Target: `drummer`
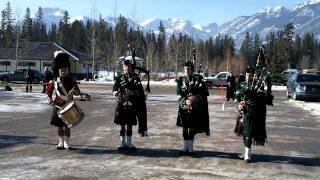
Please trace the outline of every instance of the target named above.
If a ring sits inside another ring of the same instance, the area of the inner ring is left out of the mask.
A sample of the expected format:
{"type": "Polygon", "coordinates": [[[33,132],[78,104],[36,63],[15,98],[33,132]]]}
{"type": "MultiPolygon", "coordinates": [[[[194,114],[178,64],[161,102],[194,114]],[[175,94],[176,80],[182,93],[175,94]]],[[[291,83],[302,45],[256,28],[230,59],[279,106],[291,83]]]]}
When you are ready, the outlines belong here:
{"type": "Polygon", "coordinates": [[[57,146],[58,150],[66,149],[71,150],[70,141],[70,130],[64,122],[58,117],[57,112],[57,106],[61,107],[67,102],[73,100],[73,95],[79,95],[80,91],[75,80],[70,76],[70,68],[69,55],[63,51],[55,51],[54,56],[53,67],[52,67],[55,78],[55,80],[48,83],[47,88],[46,94],[48,95],[48,102],[52,107],[51,125],[58,127],[58,132],[59,142],[57,146]],[[56,96],[53,101],[52,95],[55,88],[56,96]]]}

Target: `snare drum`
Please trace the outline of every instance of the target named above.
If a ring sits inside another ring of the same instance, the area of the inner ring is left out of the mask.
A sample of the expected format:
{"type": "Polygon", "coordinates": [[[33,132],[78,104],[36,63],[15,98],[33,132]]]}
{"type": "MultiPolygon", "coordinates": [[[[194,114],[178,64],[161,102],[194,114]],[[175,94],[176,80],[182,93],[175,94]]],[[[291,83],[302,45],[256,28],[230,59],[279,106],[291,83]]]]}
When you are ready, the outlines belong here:
{"type": "Polygon", "coordinates": [[[67,102],[64,106],[60,107],[58,107],[59,109],[57,112],[58,116],[60,117],[67,126],[68,127],[70,128],[77,125],[78,124],[84,119],[85,115],[81,108],[73,101],[69,101],[71,102],[67,102]]]}

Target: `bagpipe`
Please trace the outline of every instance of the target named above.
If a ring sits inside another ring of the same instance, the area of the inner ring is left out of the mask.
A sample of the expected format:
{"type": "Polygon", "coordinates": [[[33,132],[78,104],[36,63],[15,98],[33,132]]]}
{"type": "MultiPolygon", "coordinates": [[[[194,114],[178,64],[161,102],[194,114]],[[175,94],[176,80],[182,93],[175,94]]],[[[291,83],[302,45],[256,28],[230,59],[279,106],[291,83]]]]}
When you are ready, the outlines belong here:
{"type": "Polygon", "coordinates": [[[142,67],[137,66],[136,59],[136,53],[134,47],[132,50],[130,47],[130,43],[127,47],[128,49],[126,53],[126,55],[123,60],[128,62],[131,65],[132,69],[132,76],[127,79],[129,80],[122,79],[120,76],[120,86],[122,87],[123,91],[117,93],[118,102],[126,106],[132,106],[132,103],[129,101],[136,99],[136,97],[140,96],[141,97],[142,93],[144,94],[143,98],[144,97],[149,93],[151,92],[149,83],[150,81],[150,72],[142,67]],[[137,83],[143,81],[147,76],[147,83],[145,91],[146,91],[146,94],[145,94],[137,89],[137,83]],[[144,73],[144,76],[142,77],[141,73],[144,73]],[[139,78],[138,82],[137,78],[139,78]],[[135,72],[138,71],[137,73],[135,72]]]}
{"type": "MultiPolygon", "coordinates": [[[[193,79],[192,81],[187,83],[182,87],[182,91],[186,94],[187,98],[187,100],[191,100],[191,104],[184,107],[184,109],[190,110],[194,109],[198,109],[201,108],[201,104],[203,103],[203,98],[199,93],[201,82],[197,82],[199,80],[197,79],[196,79],[196,83],[193,79]]],[[[192,49],[193,55],[192,65],[195,67],[196,55],[196,49],[194,48],[192,49]]],[[[197,76],[202,76],[200,75],[201,69],[201,64],[200,62],[198,71],[197,76]]]]}
{"type": "Polygon", "coordinates": [[[265,51],[263,46],[261,47],[260,47],[256,64],[255,72],[253,77],[253,81],[251,86],[251,90],[255,92],[258,96],[263,96],[264,99],[267,105],[273,105],[273,100],[274,96],[271,93],[271,86],[272,86],[270,78],[270,73],[266,67],[265,51]],[[267,87],[266,89],[264,88],[267,87]]]}
{"type": "Polygon", "coordinates": [[[138,75],[141,76],[141,73],[145,73],[145,74],[141,79],[142,82],[146,76],[147,78],[147,83],[145,91],[148,93],[151,93],[150,87],[149,82],[150,84],[150,71],[146,69],[145,69],[142,67],[137,66],[135,56],[136,58],[136,54],[135,49],[134,47],[132,50],[130,49],[130,45],[128,45],[129,51],[131,51],[132,61],[132,65],[134,73],[136,69],[138,71],[138,75]]]}

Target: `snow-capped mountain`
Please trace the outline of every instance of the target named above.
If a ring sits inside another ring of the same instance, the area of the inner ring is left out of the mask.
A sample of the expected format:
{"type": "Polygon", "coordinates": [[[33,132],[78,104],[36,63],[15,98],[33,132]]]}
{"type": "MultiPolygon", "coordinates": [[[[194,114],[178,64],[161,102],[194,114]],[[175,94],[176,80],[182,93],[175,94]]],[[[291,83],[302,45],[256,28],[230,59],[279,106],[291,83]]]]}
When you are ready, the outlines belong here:
{"type": "MultiPolygon", "coordinates": [[[[58,25],[61,19],[63,18],[65,10],[63,10],[59,8],[43,8],[44,20],[44,21],[48,28],[49,27],[50,27],[52,23],[54,23],[58,25]]],[[[70,15],[70,23],[74,22],[76,20],[83,20],[81,21],[86,22],[89,18],[85,16],[74,16],[70,15]]]]}
{"type": "Polygon", "coordinates": [[[139,24],[143,29],[145,31],[154,31],[156,35],[157,34],[160,33],[158,29],[161,21],[166,31],[166,34],[170,35],[174,33],[176,35],[180,33],[189,35],[196,39],[200,39],[204,40],[209,38],[210,36],[217,28],[218,27],[216,23],[212,23],[207,26],[203,26],[199,24],[196,24],[188,20],[183,20],[174,18],[170,18],[168,19],[149,19],[139,24]]]}
{"type": "Polygon", "coordinates": [[[220,33],[221,34],[229,34],[235,39],[237,47],[240,47],[241,43],[245,36],[246,32],[253,34],[257,32],[262,40],[265,40],[266,35],[271,31],[276,31],[283,28],[286,24],[291,23],[295,26],[295,33],[302,35],[308,32],[313,32],[315,36],[320,39],[320,0],[313,0],[309,1],[306,1],[290,9],[280,6],[272,8],[265,8],[261,10],[255,14],[251,16],[244,16],[238,17],[231,21],[225,23],[218,27],[216,31],[211,35],[216,36],[220,33]]]}
{"type": "MultiPolygon", "coordinates": [[[[150,19],[138,24],[127,18],[129,27],[133,27],[137,28],[138,27],[146,32],[154,31],[157,35],[159,32],[158,28],[161,20],[165,28],[167,36],[169,36],[173,33],[178,34],[178,33],[187,34],[191,36],[196,39],[204,39],[202,40],[208,39],[217,27],[218,27],[216,23],[212,23],[207,26],[203,26],[199,24],[195,24],[188,20],[183,20],[172,18],[166,20],[162,19],[150,19]]],[[[59,25],[59,22],[63,17],[65,11],[61,9],[57,8],[43,8],[45,22],[49,28],[53,22],[59,25]]],[[[70,23],[76,20],[83,20],[84,24],[89,18],[84,16],[74,16],[70,15],[70,23]]],[[[106,17],[105,20],[110,25],[114,26],[115,20],[114,22],[114,17],[106,17]]]]}
{"type": "MultiPolygon", "coordinates": [[[[243,39],[247,31],[253,36],[254,33],[259,33],[262,40],[265,40],[266,35],[271,31],[276,31],[283,28],[287,23],[293,23],[295,27],[295,33],[302,35],[308,32],[312,32],[316,38],[320,39],[320,0],[310,0],[299,4],[292,8],[288,9],[282,6],[272,7],[274,8],[267,7],[250,16],[241,16],[234,19],[219,26],[215,23],[211,23],[206,26],[194,23],[189,20],[183,20],[174,18],[162,19],[155,18],[146,20],[138,24],[128,19],[128,23],[130,27],[140,28],[145,32],[154,31],[157,35],[159,32],[158,28],[161,20],[165,28],[167,36],[169,36],[174,33],[176,34],[180,33],[189,35],[196,39],[200,39],[204,40],[210,37],[214,37],[220,34],[222,35],[227,34],[231,36],[235,39],[237,48],[239,48],[243,39]]],[[[65,11],[58,8],[44,8],[44,18],[48,28],[53,23],[58,23],[63,16],[64,12],[65,11]]],[[[85,22],[90,18],[83,16],[73,16],[71,14],[70,23],[77,19],[85,22]]],[[[114,17],[106,17],[105,19],[110,25],[114,25],[114,17]]]]}

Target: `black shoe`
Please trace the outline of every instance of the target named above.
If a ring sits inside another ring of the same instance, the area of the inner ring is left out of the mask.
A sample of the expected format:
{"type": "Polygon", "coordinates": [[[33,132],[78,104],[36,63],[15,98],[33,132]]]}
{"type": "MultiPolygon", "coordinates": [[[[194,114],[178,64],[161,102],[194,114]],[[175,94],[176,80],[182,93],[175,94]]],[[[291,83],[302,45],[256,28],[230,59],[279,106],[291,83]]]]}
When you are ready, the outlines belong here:
{"type": "Polygon", "coordinates": [[[250,163],[251,161],[252,160],[248,159],[244,161],[247,163],[250,163]]]}
{"type": "Polygon", "coordinates": [[[132,151],[136,151],[138,149],[134,146],[130,147],[127,147],[128,150],[132,151]]]}
{"type": "Polygon", "coordinates": [[[127,150],[127,147],[125,146],[123,147],[121,146],[117,148],[118,151],[122,151],[127,150]]]}
{"type": "Polygon", "coordinates": [[[57,146],[57,150],[64,150],[64,147],[57,146]]]}
{"type": "Polygon", "coordinates": [[[196,158],[197,157],[198,157],[196,153],[194,152],[188,152],[188,156],[196,158]]]}
{"type": "Polygon", "coordinates": [[[185,151],[179,151],[179,156],[187,156],[189,152],[185,151]]]}

